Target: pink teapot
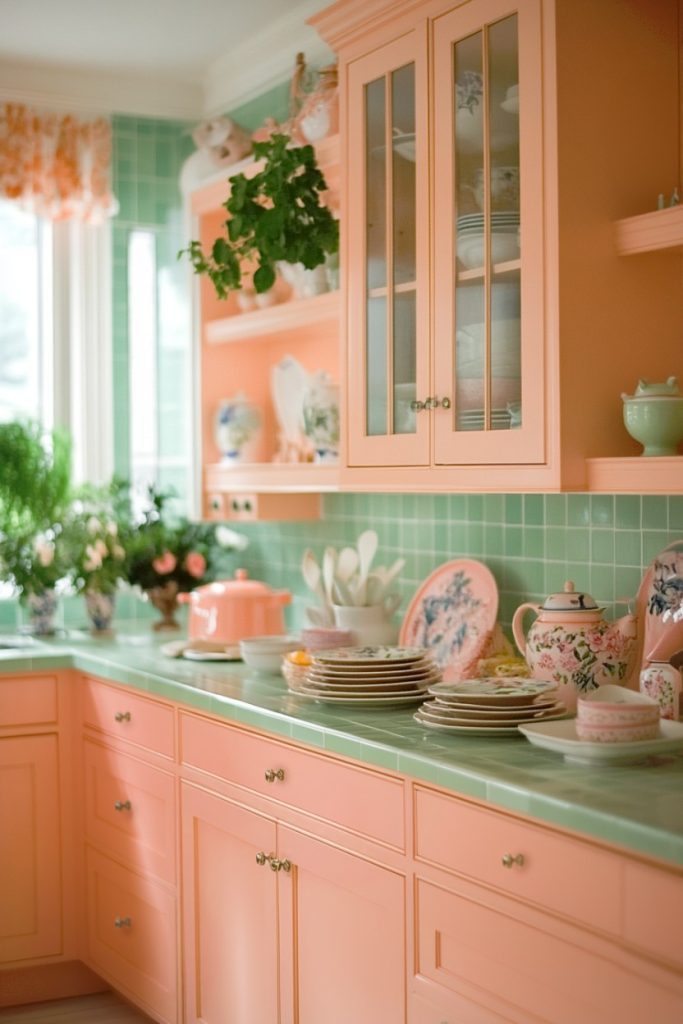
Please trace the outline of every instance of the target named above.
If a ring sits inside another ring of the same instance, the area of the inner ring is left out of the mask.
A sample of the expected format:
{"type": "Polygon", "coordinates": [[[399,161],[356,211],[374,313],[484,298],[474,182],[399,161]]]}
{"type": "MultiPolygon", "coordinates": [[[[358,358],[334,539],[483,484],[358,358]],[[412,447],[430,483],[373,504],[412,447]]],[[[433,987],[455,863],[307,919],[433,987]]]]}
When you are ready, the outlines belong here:
{"type": "Polygon", "coordinates": [[[619,683],[626,678],[635,649],[636,617],[629,614],[614,622],[607,622],[592,596],[574,591],[574,582],[566,581],[563,592],[549,595],[542,606],[525,602],[517,608],[512,621],[512,629],[516,644],[527,662],[533,677],[558,682],[559,695],[569,710],[576,710],[577,697],[605,684],[619,683]],[[523,616],[528,609],[536,612],[537,617],[524,637],[523,616]]]}

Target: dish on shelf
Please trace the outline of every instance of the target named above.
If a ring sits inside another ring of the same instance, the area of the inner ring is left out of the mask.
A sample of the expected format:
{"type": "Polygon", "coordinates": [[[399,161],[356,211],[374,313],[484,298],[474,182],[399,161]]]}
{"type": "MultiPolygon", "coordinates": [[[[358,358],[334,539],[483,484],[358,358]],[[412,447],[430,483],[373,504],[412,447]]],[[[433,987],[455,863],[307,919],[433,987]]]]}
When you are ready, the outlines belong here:
{"type": "Polygon", "coordinates": [[[478,659],[495,625],[498,607],[498,593],[495,579],[486,566],[476,560],[458,559],[446,563],[436,569],[424,582],[414,596],[406,612],[399,635],[399,644],[416,645],[429,651],[442,673],[444,680],[451,682],[464,678],[478,659]]]}
{"type": "Polygon", "coordinates": [[[187,647],[182,653],[182,657],[188,660],[200,662],[206,662],[235,661],[242,660],[239,647],[231,647],[222,652],[215,652],[195,650],[187,647]]]}
{"type": "Polygon", "coordinates": [[[653,739],[620,743],[605,743],[578,740],[574,718],[560,721],[535,723],[518,726],[520,730],[532,744],[563,755],[567,762],[585,765],[634,764],[652,756],[683,751],[683,723],[661,719],[660,735],[653,739]]]}
{"type": "Polygon", "coordinates": [[[279,453],[283,461],[301,462],[307,445],[304,435],[304,418],[303,409],[305,396],[312,382],[312,376],[292,355],[288,355],[271,368],[271,392],[274,408],[280,431],[279,453]]]}
{"type": "Polygon", "coordinates": [[[322,663],[326,665],[337,665],[344,669],[348,666],[348,671],[354,675],[358,671],[350,666],[358,665],[373,666],[380,668],[386,667],[388,663],[398,663],[421,662],[425,660],[427,653],[422,646],[374,646],[373,645],[341,648],[325,651],[316,651],[313,660],[313,664],[322,663]]]}
{"type": "MultiPolygon", "coordinates": [[[[515,226],[508,228],[494,228],[490,234],[489,256],[492,263],[501,263],[510,261],[520,258],[520,248],[518,230],[515,226]]],[[[485,240],[483,232],[476,231],[471,234],[458,232],[456,243],[457,257],[466,269],[474,269],[483,267],[485,255],[485,240]]]]}

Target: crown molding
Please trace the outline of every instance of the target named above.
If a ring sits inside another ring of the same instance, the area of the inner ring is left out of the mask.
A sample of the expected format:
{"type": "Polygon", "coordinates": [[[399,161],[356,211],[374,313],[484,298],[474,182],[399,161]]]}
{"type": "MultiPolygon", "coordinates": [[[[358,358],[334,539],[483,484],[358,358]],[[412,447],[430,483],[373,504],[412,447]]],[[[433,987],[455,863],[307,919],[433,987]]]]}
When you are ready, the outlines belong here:
{"type": "Polygon", "coordinates": [[[274,21],[240,45],[238,50],[228,51],[210,65],[204,77],[204,114],[209,117],[231,111],[291,78],[295,65],[296,53],[303,52],[309,65],[319,66],[334,60],[333,52],[305,22],[324,5],[323,0],[305,0],[292,8],[288,13],[274,21]]]}
{"type": "Polygon", "coordinates": [[[200,84],[180,82],[176,80],[136,75],[86,71],[42,64],[4,61],[0,62],[0,101],[21,103],[53,110],[105,115],[118,114],[186,120],[198,120],[202,115],[202,92],[200,84]]]}

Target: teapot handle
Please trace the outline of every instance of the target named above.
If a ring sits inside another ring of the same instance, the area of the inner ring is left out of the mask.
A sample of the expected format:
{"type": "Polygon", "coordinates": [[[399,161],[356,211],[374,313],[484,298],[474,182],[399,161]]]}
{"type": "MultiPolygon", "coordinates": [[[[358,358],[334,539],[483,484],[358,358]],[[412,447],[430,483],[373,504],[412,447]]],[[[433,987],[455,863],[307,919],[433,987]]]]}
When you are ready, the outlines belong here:
{"type": "Polygon", "coordinates": [[[528,610],[533,610],[537,615],[540,610],[540,605],[527,602],[520,605],[516,610],[513,616],[512,623],[512,630],[516,645],[522,656],[525,656],[526,646],[526,637],[523,628],[523,619],[524,613],[528,610]]]}

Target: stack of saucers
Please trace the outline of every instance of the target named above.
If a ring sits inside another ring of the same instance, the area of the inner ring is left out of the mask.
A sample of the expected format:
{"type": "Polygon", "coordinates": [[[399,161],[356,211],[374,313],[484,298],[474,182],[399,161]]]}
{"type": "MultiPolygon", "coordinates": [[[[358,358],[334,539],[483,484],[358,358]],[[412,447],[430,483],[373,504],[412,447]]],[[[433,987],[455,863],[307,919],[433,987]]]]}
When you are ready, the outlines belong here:
{"type": "Polygon", "coordinates": [[[566,707],[557,698],[556,684],[547,681],[519,678],[486,677],[454,683],[438,683],[429,687],[428,693],[433,699],[426,701],[414,715],[415,720],[428,728],[451,732],[495,736],[518,734],[518,726],[531,722],[564,717],[567,713],[566,707]]]}
{"type": "Polygon", "coordinates": [[[419,647],[361,646],[314,652],[305,680],[294,692],[327,703],[373,707],[414,703],[423,700],[430,686],[441,678],[440,671],[425,650],[419,647]]]}

